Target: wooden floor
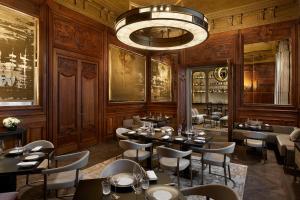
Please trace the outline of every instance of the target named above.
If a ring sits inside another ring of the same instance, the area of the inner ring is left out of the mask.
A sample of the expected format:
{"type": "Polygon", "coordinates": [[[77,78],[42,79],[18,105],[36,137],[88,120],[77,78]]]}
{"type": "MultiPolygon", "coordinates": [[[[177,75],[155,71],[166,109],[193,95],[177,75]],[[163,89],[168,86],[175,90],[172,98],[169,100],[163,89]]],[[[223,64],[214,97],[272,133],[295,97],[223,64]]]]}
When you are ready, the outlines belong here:
{"type": "MultiPolygon", "coordinates": [[[[244,200],[300,200],[300,183],[294,183],[293,176],[285,174],[283,171],[282,166],[277,163],[275,154],[273,150],[268,150],[268,161],[264,164],[261,162],[259,153],[249,150],[242,146],[237,146],[235,153],[233,157],[233,162],[248,165],[248,170],[244,195],[244,200]]],[[[95,164],[103,161],[119,154],[121,151],[118,147],[117,142],[110,140],[105,143],[97,145],[90,148],[89,149],[91,152],[90,160],[88,166],[91,166],[95,164]]]]}

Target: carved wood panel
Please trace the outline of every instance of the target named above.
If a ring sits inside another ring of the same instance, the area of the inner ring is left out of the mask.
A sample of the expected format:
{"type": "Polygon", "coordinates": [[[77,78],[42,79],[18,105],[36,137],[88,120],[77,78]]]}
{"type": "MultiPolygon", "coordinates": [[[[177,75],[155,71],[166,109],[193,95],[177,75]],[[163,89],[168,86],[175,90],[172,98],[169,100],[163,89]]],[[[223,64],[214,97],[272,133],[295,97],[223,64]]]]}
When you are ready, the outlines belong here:
{"type": "Polygon", "coordinates": [[[53,21],[54,43],[57,46],[61,48],[67,49],[71,49],[73,51],[79,52],[83,54],[91,55],[99,58],[100,54],[101,45],[100,40],[101,34],[95,30],[85,27],[84,25],[78,24],[72,21],[57,18],[56,16],[53,21]]]}
{"type": "Polygon", "coordinates": [[[57,73],[58,94],[57,101],[58,106],[57,121],[58,119],[57,133],[58,139],[57,137],[58,146],[62,146],[68,144],[73,144],[75,149],[77,148],[78,138],[79,129],[77,119],[77,103],[78,105],[77,99],[78,83],[77,85],[78,79],[78,73],[77,73],[79,65],[77,60],[73,58],[69,58],[63,57],[58,56],[57,73]]]}
{"type": "Polygon", "coordinates": [[[97,113],[98,107],[98,91],[97,70],[98,66],[97,63],[92,63],[82,62],[81,65],[81,130],[80,134],[81,142],[93,141],[92,143],[96,143],[98,135],[98,111],[97,113]]]}

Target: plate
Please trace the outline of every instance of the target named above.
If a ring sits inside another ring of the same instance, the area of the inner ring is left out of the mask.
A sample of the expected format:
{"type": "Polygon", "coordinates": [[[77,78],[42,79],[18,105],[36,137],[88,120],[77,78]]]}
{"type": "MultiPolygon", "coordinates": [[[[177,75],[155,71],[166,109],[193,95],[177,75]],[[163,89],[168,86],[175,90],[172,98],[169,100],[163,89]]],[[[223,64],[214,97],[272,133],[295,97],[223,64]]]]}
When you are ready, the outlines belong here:
{"type": "Polygon", "coordinates": [[[128,173],[120,173],[115,175],[110,178],[110,182],[113,186],[120,187],[131,187],[131,185],[135,184],[135,180],[132,174],[128,173]],[[113,182],[116,180],[117,180],[117,183],[113,182]]]}
{"type": "Polygon", "coordinates": [[[30,156],[27,156],[23,159],[28,161],[29,160],[36,160],[40,158],[40,156],[38,155],[28,155],[30,156]]]}
{"type": "Polygon", "coordinates": [[[36,165],[37,163],[37,161],[33,161],[29,162],[21,162],[17,164],[17,166],[26,168],[27,167],[32,167],[36,165]]]}
{"type": "Polygon", "coordinates": [[[171,137],[167,135],[166,135],[161,138],[163,139],[169,139],[171,137]]]}
{"type": "Polygon", "coordinates": [[[202,131],[197,134],[201,135],[205,135],[205,132],[202,131]]]}
{"type": "Polygon", "coordinates": [[[128,134],[135,134],[137,132],[135,131],[129,131],[128,134]]]}
{"type": "Polygon", "coordinates": [[[139,134],[144,136],[148,134],[145,132],[142,132],[139,134]]]}
{"type": "Polygon", "coordinates": [[[165,185],[156,185],[151,187],[147,190],[146,191],[146,195],[151,198],[158,200],[171,200],[178,199],[179,195],[179,191],[174,187],[165,185]]]}
{"type": "Polygon", "coordinates": [[[205,140],[207,138],[203,137],[196,137],[197,140],[205,140]]]}
{"type": "Polygon", "coordinates": [[[158,132],[162,130],[159,128],[153,128],[155,129],[153,130],[158,132]]]}
{"type": "Polygon", "coordinates": [[[183,141],[185,139],[181,137],[176,137],[175,140],[179,141],[183,141]]]}

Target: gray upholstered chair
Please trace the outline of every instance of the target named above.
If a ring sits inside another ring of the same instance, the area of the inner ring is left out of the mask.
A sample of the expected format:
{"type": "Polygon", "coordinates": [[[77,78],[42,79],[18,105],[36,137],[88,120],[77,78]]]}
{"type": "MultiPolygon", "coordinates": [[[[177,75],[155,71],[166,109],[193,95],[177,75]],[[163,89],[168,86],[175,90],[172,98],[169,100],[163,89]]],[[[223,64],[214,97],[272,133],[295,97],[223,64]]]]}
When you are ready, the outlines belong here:
{"type": "Polygon", "coordinates": [[[202,178],[201,183],[203,186],[204,180],[204,166],[206,163],[209,167],[209,173],[211,173],[211,165],[216,166],[223,167],[224,169],[224,173],[225,183],[227,186],[227,172],[226,168],[228,168],[229,179],[232,180],[231,178],[230,165],[230,159],[229,155],[233,153],[235,148],[235,142],[211,142],[207,144],[209,148],[199,148],[197,151],[201,153],[202,155],[201,161],[202,165],[201,170],[202,178]]]}
{"type": "Polygon", "coordinates": [[[146,173],[142,167],[136,162],[128,159],[120,159],[111,163],[104,168],[100,173],[100,178],[104,178],[112,176],[116,174],[123,173],[132,173],[135,166],[137,166],[141,168],[144,174],[146,174],[146,173]]]}
{"type": "Polygon", "coordinates": [[[215,184],[211,184],[209,185],[197,186],[195,187],[182,189],[181,191],[184,196],[196,195],[201,196],[206,196],[208,200],[210,198],[211,198],[215,200],[239,200],[239,198],[235,191],[228,187],[223,185],[215,184]]]}
{"type": "Polygon", "coordinates": [[[160,147],[157,147],[157,153],[159,162],[158,163],[158,167],[162,169],[172,170],[176,170],[177,176],[178,187],[180,187],[180,177],[179,175],[180,171],[184,170],[188,167],[190,167],[190,174],[191,186],[193,185],[192,178],[192,165],[191,156],[192,152],[191,150],[187,151],[181,151],[174,149],[162,146],[158,146],[160,147]],[[187,156],[190,156],[190,159],[186,159],[187,156]]]}
{"type": "Polygon", "coordinates": [[[76,187],[80,179],[81,179],[80,170],[88,164],[89,156],[90,152],[88,151],[81,151],[83,152],[79,152],[57,156],[53,159],[56,161],[56,167],[58,161],[62,161],[66,162],[66,161],[70,160],[73,162],[64,166],[48,169],[43,170],[42,173],[44,176],[44,199],[47,199],[47,191],[50,190],[56,190],[56,197],[58,193],[57,194],[58,189],[76,187]]]}
{"type": "Polygon", "coordinates": [[[119,145],[124,151],[122,154],[122,158],[124,158],[134,160],[138,162],[141,161],[145,160],[150,157],[151,157],[152,153],[152,143],[145,144],[141,144],[134,141],[128,140],[121,140],[119,141],[119,145]],[[150,151],[144,150],[146,148],[150,148],[150,151]]]}
{"type": "Polygon", "coordinates": [[[118,140],[124,140],[128,139],[128,137],[123,135],[123,134],[128,132],[132,130],[125,128],[117,128],[116,131],[116,136],[118,140]]]}
{"type": "Polygon", "coordinates": [[[257,148],[261,149],[261,151],[263,155],[264,163],[266,159],[267,161],[267,154],[266,141],[268,136],[265,134],[261,132],[251,131],[245,131],[247,132],[243,132],[243,136],[245,137],[244,142],[245,145],[249,147],[257,148]]]}
{"type": "MultiPolygon", "coordinates": [[[[36,147],[41,146],[43,148],[54,148],[53,142],[52,144],[50,141],[44,140],[38,140],[27,144],[23,147],[25,151],[29,151],[36,147]]],[[[29,182],[29,174],[27,174],[26,177],[26,185],[27,185],[31,184],[29,182]]],[[[49,159],[48,162],[48,168],[50,164],[50,163],[49,159]]],[[[49,157],[52,157],[52,155],[49,155],[49,157]]]]}

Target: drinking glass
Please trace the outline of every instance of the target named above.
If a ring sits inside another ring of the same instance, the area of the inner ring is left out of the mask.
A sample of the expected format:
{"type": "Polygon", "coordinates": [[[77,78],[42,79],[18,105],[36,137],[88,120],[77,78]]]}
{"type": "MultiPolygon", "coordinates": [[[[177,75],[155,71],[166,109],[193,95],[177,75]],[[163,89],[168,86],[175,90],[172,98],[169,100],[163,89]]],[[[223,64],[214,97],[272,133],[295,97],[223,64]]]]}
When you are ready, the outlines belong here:
{"type": "Polygon", "coordinates": [[[178,132],[178,136],[181,136],[181,131],[182,131],[181,127],[178,127],[178,131],[176,132],[178,132]]]}
{"type": "Polygon", "coordinates": [[[111,186],[109,181],[108,180],[104,180],[101,182],[102,186],[102,193],[105,195],[107,195],[111,193],[111,186]]]}
{"type": "Polygon", "coordinates": [[[144,177],[141,182],[141,185],[142,189],[147,190],[149,187],[149,179],[146,177],[144,177]]]}

